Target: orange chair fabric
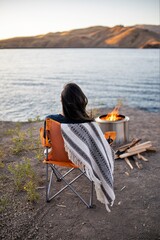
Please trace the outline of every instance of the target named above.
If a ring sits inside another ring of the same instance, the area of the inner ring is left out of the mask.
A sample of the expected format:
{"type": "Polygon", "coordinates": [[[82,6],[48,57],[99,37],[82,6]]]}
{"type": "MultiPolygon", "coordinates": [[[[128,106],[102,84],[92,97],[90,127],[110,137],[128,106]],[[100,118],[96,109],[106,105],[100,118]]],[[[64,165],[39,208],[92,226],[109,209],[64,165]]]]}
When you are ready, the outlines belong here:
{"type": "Polygon", "coordinates": [[[44,138],[44,128],[40,128],[40,135],[42,146],[51,148],[52,149],[50,153],[49,151],[48,158],[49,159],[44,159],[44,163],[49,163],[61,166],[71,167],[77,168],[77,166],[75,165],[69,160],[67,152],[66,153],[64,146],[64,142],[61,133],[61,124],[51,119],[46,119],[46,138],[44,138]]]}

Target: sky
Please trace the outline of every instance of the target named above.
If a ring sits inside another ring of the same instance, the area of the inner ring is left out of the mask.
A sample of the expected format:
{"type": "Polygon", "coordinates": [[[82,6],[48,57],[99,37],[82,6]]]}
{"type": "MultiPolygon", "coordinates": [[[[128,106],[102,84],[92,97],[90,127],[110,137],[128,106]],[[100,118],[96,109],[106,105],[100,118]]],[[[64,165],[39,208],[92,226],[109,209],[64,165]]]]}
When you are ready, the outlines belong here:
{"type": "Polygon", "coordinates": [[[69,30],[82,28],[99,25],[113,27],[111,26],[120,25],[129,26],[139,24],[151,24],[160,25],[160,0],[0,0],[0,39],[9,38],[19,36],[33,36],[43,34],[50,32],[66,31],[69,30]]]}

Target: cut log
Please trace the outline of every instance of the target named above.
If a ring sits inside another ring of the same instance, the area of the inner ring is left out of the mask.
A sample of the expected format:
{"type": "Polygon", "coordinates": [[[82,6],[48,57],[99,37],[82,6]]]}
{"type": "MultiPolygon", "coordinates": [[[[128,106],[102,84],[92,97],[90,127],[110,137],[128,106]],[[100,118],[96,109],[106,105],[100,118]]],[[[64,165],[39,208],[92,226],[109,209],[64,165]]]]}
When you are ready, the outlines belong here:
{"type": "Polygon", "coordinates": [[[145,142],[140,144],[138,144],[142,146],[147,144],[151,144],[152,146],[152,142],[150,141],[145,142]]]}
{"type": "Polygon", "coordinates": [[[126,156],[124,159],[131,169],[133,169],[133,167],[128,158],[126,156]]]}
{"type": "Polygon", "coordinates": [[[132,141],[132,142],[129,143],[121,146],[116,150],[120,150],[121,151],[127,147],[130,147],[133,142],[134,144],[135,140],[134,138],[132,141]]]}
{"type": "Polygon", "coordinates": [[[143,167],[142,162],[139,160],[147,161],[149,160],[140,154],[146,151],[156,151],[156,149],[152,146],[152,142],[151,141],[147,141],[140,144],[138,142],[142,140],[140,139],[133,139],[131,142],[118,148],[115,154],[115,159],[124,159],[127,164],[132,170],[133,168],[133,167],[130,161],[130,159],[133,159],[138,169],[142,169],[143,167]]]}
{"type": "Polygon", "coordinates": [[[122,152],[124,152],[128,149],[134,146],[140,141],[142,140],[140,139],[133,139],[132,142],[129,143],[118,148],[117,151],[122,152]]]}
{"type": "Polygon", "coordinates": [[[154,147],[150,147],[146,149],[148,150],[146,151],[151,151],[156,152],[156,148],[154,147]]]}
{"type": "Polygon", "coordinates": [[[131,149],[133,148],[127,150],[125,153],[129,153],[138,152],[142,150],[147,151],[147,148],[143,147],[139,148],[135,148],[131,149]]]}
{"type": "Polygon", "coordinates": [[[115,160],[119,158],[119,155],[115,154],[114,160],[115,158],[115,160]]]}
{"type": "Polygon", "coordinates": [[[133,147],[128,149],[126,152],[131,152],[136,151],[142,149],[147,149],[151,147],[152,147],[152,143],[151,142],[147,142],[143,144],[139,144],[133,147]]]}
{"type": "Polygon", "coordinates": [[[119,158],[125,158],[130,156],[137,155],[139,153],[145,152],[147,150],[145,149],[141,149],[128,153],[124,153],[120,155],[119,154],[119,158]]]}

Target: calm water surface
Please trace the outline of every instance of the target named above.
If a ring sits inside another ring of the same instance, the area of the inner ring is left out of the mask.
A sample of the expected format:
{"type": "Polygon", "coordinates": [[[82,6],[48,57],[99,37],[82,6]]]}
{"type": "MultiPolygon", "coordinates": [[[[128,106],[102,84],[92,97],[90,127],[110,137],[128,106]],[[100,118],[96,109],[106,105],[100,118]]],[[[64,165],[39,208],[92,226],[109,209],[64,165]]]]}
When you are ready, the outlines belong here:
{"type": "Polygon", "coordinates": [[[160,109],[160,81],[159,62],[160,58],[158,49],[10,49],[0,50],[0,120],[13,121],[26,121],[30,118],[34,118],[39,115],[42,119],[47,115],[51,113],[56,113],[61,111],[60,98],[60,94],[64,84],[71,81],[78,83],[87,96],[89,101],[89,108],[92,109],[96,107],[106,107],[110,108],[114,107],[120,98],[123,103],[132,107],[136,107],[150,111],[158,112],[160,109]]]}

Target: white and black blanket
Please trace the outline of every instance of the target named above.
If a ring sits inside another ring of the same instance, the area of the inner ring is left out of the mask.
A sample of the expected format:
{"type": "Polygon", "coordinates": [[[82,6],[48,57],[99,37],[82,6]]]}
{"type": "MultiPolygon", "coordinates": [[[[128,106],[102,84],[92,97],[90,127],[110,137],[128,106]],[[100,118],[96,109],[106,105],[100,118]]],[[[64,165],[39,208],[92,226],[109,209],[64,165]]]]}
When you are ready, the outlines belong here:
{"type": "Polygon", "coordinates": [[[68,124],[61,124],[61,130],[65,145],[65,148],[68,153],[69,159],[76,165],[82,169],[85,169],[86,173],[90,180],[94,182],[97,198],[100,201],[105,204],[107,210],[110,211],[108,205],[112,206],[115,198],[113,187],[113,178],[114,160],[113,153],[110,146],[106,140],[99,126],[96,122],[88,122],[90,123],[68,124]]]}

